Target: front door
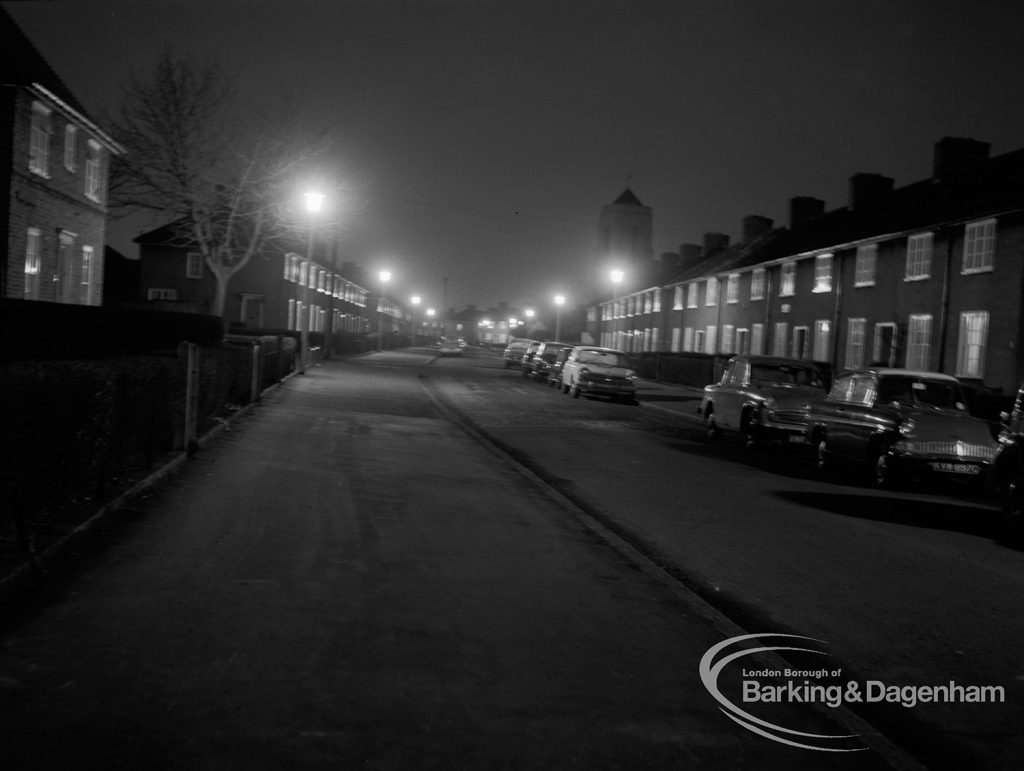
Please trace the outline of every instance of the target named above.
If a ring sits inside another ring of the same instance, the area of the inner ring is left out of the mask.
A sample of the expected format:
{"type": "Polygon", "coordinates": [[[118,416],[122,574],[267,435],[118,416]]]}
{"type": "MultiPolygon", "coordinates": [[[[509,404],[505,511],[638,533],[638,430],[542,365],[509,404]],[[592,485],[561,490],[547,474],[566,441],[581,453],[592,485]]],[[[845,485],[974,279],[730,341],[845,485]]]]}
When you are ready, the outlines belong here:
{"type": "Polygon", "coordinates": [[[60,232],[59,237],[55,278],[55,300],[60,303],[71,303],[74,299],[73,292],[74,288],[73,279],[73,261],[72,257],[74,238],[70,233],[60,232]]]}

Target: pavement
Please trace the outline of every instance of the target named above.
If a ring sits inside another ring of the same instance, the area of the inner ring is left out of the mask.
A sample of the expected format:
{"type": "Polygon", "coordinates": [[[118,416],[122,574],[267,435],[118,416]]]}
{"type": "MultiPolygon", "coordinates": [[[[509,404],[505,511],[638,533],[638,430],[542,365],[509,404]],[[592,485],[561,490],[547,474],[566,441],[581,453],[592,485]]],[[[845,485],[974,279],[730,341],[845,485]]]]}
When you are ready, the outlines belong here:
{"type": "MultiPolygon", "coordinates": [[[[107,768],[503,768],[883,768],[893,759],[870,752],[807,752],[763,739],[726,718],[706,691],[695,663],[730,633],[702,602],[616,555],[501,459],[496,460],[437,413],[413,377],[377,368],[353,369],[329,362],[285,383],[194,460],[149,504],[134,504],[130,529],[110,534],[115,546],[96,556],[68,593],[13,632],[0,644],[0,686],[18,698],[0,702],[0,740],[18,768],[67,767],[96,760],[107,768]]],[[[644,381],[638,397],[642,408],[694,421],[700,390],[644,381]]],[[[795,704],[778,704],[768,716],[820,736],[842,730],[822,714],[795,704]]]]}
{"type": "Polygon", "coordinates": [[[642,408],[666,417],[699,424],[702,420],[699,415],[699,408],[704,388],[664,383],[656,381],[640,379],[637,388],[637,399],[642,408]]]}

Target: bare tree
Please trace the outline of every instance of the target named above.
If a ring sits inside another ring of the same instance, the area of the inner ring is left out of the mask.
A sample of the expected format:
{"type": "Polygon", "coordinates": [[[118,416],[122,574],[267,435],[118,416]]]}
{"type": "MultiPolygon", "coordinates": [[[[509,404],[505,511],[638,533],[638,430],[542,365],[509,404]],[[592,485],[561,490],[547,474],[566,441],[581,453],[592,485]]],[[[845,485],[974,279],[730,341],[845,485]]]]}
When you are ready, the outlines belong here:
{"type": "MultiPolygon", "coordinates": [[[[113,121],[115,135],[128,151],[111,167],[110,206],[115,215],[143,210],[164,215],[171,221],[173,243],[199,250],[217,283],[212,313],[223,318],[229,279],[256,255],[267,250],[300,249],[306,221],[296,199],[299,183],[313,175],[331,143],[331,134],[320,122],[310,120],[296,98],[281,98],[270,109],[239,111],[233,81],[217,63],[200,64],[177,56],[169,49],[164,50],[149,73],[131,76],[125,85],[119,110],[113,121]]],[[[330,223],[318,223],[318,230],[325,234],[330,223]]]]}

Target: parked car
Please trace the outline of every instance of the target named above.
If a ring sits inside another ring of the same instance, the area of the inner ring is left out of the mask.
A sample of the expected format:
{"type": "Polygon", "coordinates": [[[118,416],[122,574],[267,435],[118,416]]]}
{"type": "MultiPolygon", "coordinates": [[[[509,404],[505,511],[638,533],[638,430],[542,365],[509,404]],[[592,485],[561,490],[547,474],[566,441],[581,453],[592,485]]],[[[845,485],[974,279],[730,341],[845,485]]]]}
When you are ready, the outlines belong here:
{"type": "Polygon", "coordinates": [[[561,375],[563,392],[578,398],[579,394],[608,396],[615,400],[620,400],[635,404],[637,376],[630,366],[628,355],[624,352],[608,348],[593,346],[575,346],[564,362],[561,375]]]}
{"type": "Polygon", "coordinates": [[[1022,504],[1024,504],[1024,384],[1018,391],[1011,411],[1000,414],[1002,427],[997,439],[998,444],[994,464],[995,483],[999,491],[1001,512],[1000,535],[1011,540],[1018,541],[1024,539],[1024,517],[1022,517],[1022,504]]]}
{"type": "Polygon", "coordinates": [[[575,346],[569,345],[558,351],[548,370],[546,378],[546,382],[549,387],[556,387],[561,389],[562,383],[562,371],[566,360],[575,346]]]}
{"type": "Polygon", "coordinates": [[[543,344],[541,341],[531,341],[529,345],[522,355],[520,362],[521,370],[524,377],[529,377],[533,369],[533,362],[536,354],[543,344]]]}
{"type": "Polygon", "coordinates": [[[541,382],[546,382],[551,368],[561,350],[574,347],[570,344],[557,342],[541,342],[527,365],[525,356],[524,358],[524,375],[535,379],[541,382]]]}
{"type": "Polygon", "coordinates": [[[804,360],[777,357],[741,355],[729,360],[719,382],[705,387],[699,410],[704,420],[709,438],[716,438],[724,431],[739,433],[751,447],[763,440],[776,439],[791,444],[806,443],[808,409],[812,401],[824,399],[827,395],[823,375],[815,365],[804,360]]]}
{"type": "Polygon", "coordinates": [[[837,459],[860,463],[870,472],[870,478],[876,486],[890,485],[904,477],[919,476],[966,480],[982,485],[989,481],[997,445],[987,422],[971,416],[957,379],[946,374],[889,368],[869,368],[846,372],[837,377],[827,399],[812,403],[808,418],[808,439],[816,448],[818,466],[824,466],[837,459]]]}
{"type": "Polygon", "coordinates": [[[515,366],[521,366],[522,358],[530,346],[535,341],[525,338],[514,338],[509,338],[503,353],[504,365],[505,369],[515,366]]]}
{"type": "Polygon", "coordinates": [[[442,337],[439,352],[441,356],[461,356],[463,352],[463,347],[457,338],[442,337]]]}

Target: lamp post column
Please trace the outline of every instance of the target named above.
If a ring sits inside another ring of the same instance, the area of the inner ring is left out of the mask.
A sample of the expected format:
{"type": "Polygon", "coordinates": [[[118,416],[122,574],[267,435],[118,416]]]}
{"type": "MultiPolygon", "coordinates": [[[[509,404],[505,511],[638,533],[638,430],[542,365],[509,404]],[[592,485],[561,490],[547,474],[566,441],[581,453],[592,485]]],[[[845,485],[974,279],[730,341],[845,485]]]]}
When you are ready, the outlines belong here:
{"type": "Polygon", "coordinates": [[[381,289],[378,305],[378,352],[383,351],[383,323],[384,307],[385,303],[384,298],[386,285],[391,276],[389,271],[384,270],[379,273],[381,289]]]}
{"type": "Polygon", "coordinates": [[[556,316],[555,341],[561,341],[561,308],[565,301],[565,297],[562,295],[556,295],[554,299],[556,307],[556,316]]]}

